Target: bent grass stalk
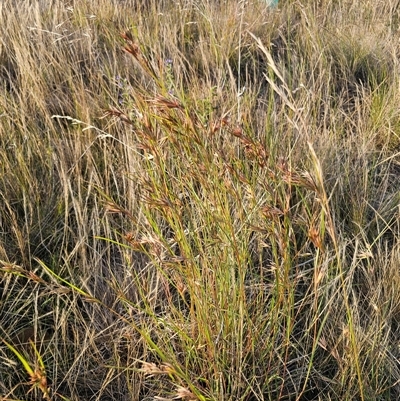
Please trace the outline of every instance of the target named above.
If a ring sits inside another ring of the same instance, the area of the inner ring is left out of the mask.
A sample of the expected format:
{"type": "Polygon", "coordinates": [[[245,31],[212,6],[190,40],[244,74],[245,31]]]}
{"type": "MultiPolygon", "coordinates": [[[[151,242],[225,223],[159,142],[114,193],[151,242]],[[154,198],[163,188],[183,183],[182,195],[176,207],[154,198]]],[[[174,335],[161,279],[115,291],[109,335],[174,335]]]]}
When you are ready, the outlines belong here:
{"type": "Polygon", "coordinates": [[[42,358],[33,341],[30,339],[29,343],[34,351],[36,358],[35,366],[33,367],[24,355],[18,351],[15,347],[6,341],[7,340],[2,339],[2,342],[6,345],[8,349],[14,353],[14,354],[22,364],[30,379],[29,385],[31,385],[31,388],[28,393],[32,391],[37,387],[42,392],[44,400],[45,399],[51,400],[46,375],[46,370],[42,358]]]}

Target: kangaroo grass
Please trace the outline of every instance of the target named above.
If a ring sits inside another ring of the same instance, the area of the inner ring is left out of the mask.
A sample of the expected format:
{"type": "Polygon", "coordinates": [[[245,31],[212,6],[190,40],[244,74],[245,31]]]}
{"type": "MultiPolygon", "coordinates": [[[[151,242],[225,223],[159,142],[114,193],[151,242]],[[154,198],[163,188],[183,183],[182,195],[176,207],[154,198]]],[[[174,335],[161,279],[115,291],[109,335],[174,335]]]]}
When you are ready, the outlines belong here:
{"type": "Polygon", "coordinates": [[[34,3],[5,0],[1,3],[0,89],[0,398],[6,400],[241,400],[390,400],[400,398],[399,340],[400,302],[399,245],[399,187],[398,42],[398,8],[396,2],[322,1],[281,1],[273,8],[260,1],[195,2],[191,1],[102,1],[34,3]]]}

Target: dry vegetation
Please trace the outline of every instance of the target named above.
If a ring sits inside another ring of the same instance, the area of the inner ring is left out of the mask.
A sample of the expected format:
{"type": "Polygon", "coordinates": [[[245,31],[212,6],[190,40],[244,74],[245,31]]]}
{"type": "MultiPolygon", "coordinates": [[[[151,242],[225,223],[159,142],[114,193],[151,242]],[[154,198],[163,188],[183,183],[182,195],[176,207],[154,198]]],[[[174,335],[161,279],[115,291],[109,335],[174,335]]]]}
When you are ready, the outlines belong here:
{"type": "Polygon", "coordinates": [[[262,1],[164,0],[135,0],[0,1],[0,400],[197,400],[201,401],[322,400],[391,400],[400,399],[400,287],[399,204],[400,144],[399,13],[397,0],[280,0],[278,8],[270,9],[262,1]]]}

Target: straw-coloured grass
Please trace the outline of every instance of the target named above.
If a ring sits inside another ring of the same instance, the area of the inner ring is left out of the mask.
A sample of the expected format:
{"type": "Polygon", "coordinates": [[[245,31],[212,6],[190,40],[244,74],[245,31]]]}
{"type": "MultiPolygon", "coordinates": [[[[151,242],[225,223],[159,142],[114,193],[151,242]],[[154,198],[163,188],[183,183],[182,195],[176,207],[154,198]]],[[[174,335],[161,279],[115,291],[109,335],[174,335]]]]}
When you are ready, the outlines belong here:
{"type": "Polygon", "coordinates": [[[145,1],[17,2],[5,0],[0,5],[0,198],[0,396],[2,400],[244,400],[391,400],[400,398],[400,353],[399,141],[400,123],[398,86],[399,18],[398,1],[281,1],[274,9],[259,1],[145,1]]]}

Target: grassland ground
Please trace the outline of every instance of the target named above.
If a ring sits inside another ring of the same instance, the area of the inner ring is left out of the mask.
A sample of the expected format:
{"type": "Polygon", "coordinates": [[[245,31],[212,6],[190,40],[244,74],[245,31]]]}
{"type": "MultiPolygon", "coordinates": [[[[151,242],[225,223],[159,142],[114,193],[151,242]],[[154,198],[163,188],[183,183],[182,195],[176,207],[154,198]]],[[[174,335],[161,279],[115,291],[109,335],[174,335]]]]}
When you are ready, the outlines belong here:
{"type": "Polygon", "coordinates": [[[201,401],[322,400],[395,400],[400,398],[400,248],[399,244],[400,156],[399,1],[321,0],[282,0],[273,9],[261,1],[153,0],[1,1],[0,8],[0,400],[197,400],[201,401]]]}

